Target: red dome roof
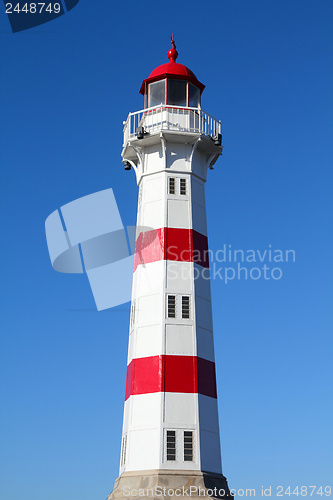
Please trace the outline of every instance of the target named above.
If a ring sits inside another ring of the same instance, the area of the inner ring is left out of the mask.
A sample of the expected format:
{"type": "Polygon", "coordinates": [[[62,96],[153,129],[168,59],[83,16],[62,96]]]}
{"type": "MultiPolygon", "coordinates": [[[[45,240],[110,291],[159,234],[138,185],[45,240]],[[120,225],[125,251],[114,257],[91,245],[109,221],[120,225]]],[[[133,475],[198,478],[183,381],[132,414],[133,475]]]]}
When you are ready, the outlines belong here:
{"type": "Polygon", "coordinates": [[[169,62],[161,65],[154,69],[149,76],[148,79],[154,78],[166,75],[166,74],[174,76],[185,76],[197,79],[192,71],[187,67],[172,60],[169,61],[169,62]]]}
{"type": "Polygon", "coordinates": [[[202,93],[205,87],[196,77],[190,69],[183,65],[176,62],[178,55],[178,51],[177,53],[175,43],[172,37],[171,41],[173,48],[168,51],[169,62],[161,65],[155,68],[151,73],[148,78],[144,80],[142,84],[140,89],[140,93],[144,95],[148,84],[165,78],[180,79],[189,81],[198,87],[202,93]]]}

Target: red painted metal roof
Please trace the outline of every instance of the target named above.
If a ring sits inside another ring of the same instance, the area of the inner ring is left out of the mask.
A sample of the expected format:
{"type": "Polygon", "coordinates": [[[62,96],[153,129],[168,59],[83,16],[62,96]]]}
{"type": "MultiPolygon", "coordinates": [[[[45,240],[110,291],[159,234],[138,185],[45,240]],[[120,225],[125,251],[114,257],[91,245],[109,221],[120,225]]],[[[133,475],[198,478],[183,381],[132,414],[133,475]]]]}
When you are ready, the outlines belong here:
{"type": "Polygon", "coordinates": [[[180,79],[189,81],[198,87],[202,93],[205,87],[197,78],[193,72],[188,68],[184,65],[176,62],[178,55],[173,37],[172,36],[171,42],[173,47],[168,51],[167,55],[170,61],[155,68],[151,73],[148,78],[144,80],[142,84],[140,89],[140,93],[144,95],[148,84],[165,78],[180,79]]]}

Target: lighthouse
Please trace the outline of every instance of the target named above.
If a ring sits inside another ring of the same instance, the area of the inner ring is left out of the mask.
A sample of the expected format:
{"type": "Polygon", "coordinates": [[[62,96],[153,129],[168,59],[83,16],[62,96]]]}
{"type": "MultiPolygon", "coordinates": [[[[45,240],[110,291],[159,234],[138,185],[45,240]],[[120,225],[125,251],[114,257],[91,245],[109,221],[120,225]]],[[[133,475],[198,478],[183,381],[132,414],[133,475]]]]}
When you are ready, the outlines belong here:
{"type": "Polygon", "coordinates": [[[127,497],[181,498],[190,494],[194,498],[205,495],[220,498],[230,497],[227,481],[222,473],[213,334],[205,196],[205,185],[207,174],[222,153],[221,123],[201,109],[201,96],[205,87],[190,69],[177,62],[178,53],[172,36],[172,48],[166,53],[169,61],[153,70],[149,77],[143,81],[140,91],[144,99],[143,110],[130,113],[124,125],[124,140],[122,154],[125,170],[134,170],[139,191],[138,198],[136,242],[133,276],[126,386],[119,476],[109,500],[127,497]]]}

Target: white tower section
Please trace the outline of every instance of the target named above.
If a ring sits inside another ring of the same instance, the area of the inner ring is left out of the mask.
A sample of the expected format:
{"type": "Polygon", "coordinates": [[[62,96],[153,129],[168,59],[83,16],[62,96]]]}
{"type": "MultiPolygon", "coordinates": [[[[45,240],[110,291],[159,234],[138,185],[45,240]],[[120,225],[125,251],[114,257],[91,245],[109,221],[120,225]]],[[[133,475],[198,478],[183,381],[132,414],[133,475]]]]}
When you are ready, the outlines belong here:
{"type": "Polygon", "coordinates": [[[129,115],[124,128],[124,142],[122,154],[126,169],[134,168],[139,188],[135,262],[134,266],[126,389],[120,468],[120,475],[145,471],[200,471],[216,475],[222,475],[216,383],[205,200],[205,185],[207,172],[221,154],[221,124],[200,109],[200,96],[204,87],[189,69],[176,62],[177,53],[174,46],[168,53],[169,62],[155,69],[148,79],[143,82],[140,92],[145,95],[145,109],[129,115]]]}

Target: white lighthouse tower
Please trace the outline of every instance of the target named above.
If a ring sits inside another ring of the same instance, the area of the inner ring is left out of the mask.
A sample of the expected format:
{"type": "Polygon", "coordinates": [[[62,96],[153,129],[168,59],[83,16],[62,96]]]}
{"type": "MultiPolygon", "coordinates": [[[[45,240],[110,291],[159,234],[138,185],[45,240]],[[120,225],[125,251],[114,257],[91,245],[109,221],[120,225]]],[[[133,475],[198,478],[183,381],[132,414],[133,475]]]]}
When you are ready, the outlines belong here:
{"type": "Polygon", "coordinates": [[[201,96],[204,86],[188,68],[176,62],[178,54],[172,36],[172,47],[168,54],[169,62],[156,68],[142,84],[140,91],[144,96],[144,109],[130,114],[125,124],[122,157],[127,170],[134,169],[139,187],[136,244],[132,294],[126,389],[119,477],[109,499],[140,496],[161,498],[158,492],[164,490],[164,497],[173,498],[187,496],[186,488],[193,498],[208,493],[215,498],[230,496],[226,480],[222,474],[213,335],[205,198],[205,185],[207,172],[222,153],[221,140],[221,124],[201,109],[201,96]]]}

